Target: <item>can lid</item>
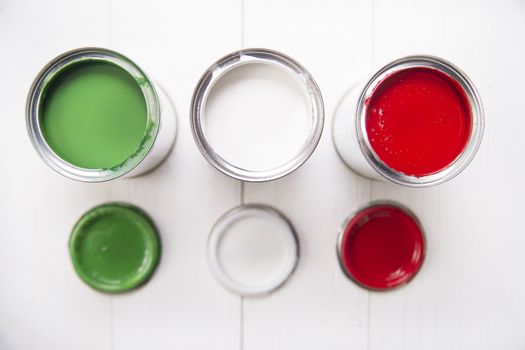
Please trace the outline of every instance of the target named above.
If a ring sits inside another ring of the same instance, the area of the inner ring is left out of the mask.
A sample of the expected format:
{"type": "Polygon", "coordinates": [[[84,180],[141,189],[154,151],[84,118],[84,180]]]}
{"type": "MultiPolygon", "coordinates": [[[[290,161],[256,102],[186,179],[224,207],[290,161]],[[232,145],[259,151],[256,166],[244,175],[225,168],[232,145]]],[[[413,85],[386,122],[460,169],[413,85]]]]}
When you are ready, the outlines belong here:
{"type": "Polygon", "coordinates": [[[79,277],[87,284],[97,290],[108,293],[117,293],[134,289],[147,281],[154,271],[158,263],[160,254],[160,239],[152,221],[146,213],[134,206],[122,203],[109,203],[95,207],[84,214],[75,225],[70,236],[69,249],[73,265],[79,277]]]}
{"type": "Polygon", "coordinates": [[[237,294],[245,296],[258,296],[268,294],[277,289],[287,281],[297,265],[299,248],[296,234],[291,224],[281,213],[269,207],[260,205],[243,205],[230,210],[219,219],[211,231],[207,248],[209,266],[212,273],[215,277],[224,287],[237,294]]]}
{"type": "Polygon", "coordinates": [[[425,255],[425,241],[423,231],[416,217],[407,208],[391,203],[385,202],[374,204],[357,212],[346,221],[340,234],[337,248],[340,264],[345,274],[352,280],[362,287],[373,290],[386,290],[401,286],[407,283],[417,274],[423,263],[425,255]]]}

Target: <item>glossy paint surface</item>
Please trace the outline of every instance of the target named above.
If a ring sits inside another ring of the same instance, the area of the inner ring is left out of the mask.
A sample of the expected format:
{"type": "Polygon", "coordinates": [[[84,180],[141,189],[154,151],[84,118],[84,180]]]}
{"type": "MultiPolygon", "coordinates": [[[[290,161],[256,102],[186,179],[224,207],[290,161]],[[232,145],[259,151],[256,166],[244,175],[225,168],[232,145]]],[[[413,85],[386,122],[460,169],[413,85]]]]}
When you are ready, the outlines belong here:
{"type": "Polygon", "coordinates": [[[61,158],[78,167],[93,169],[105,169],[117,166],[124,162],[139,150],[146,133],[147,121],[147,109],[146,102],[139,85],[132,76],[123,69],[111,63],[103,61],[86,61],[68,67],[49,83],[45,91],[40,113],[44,136],[50,146],[61,158]]]}
{"type": "Polygon", "coordinates": [[[70,253],[75,268],[79,276],[89,285],[98,290],[106,292],[120,292],[135,288],[146,281],[155,268],[159,258],[160,248],[160,242],[155,228],[151,220],[139,208],[117,203],[103,205],[90,210],[78,221],[73,230],[70,241],[70,253]]]}
{"type": "Polygon", "coordinates": [[[340,259],[347,274],[360,285],[372,289],[387,289],[395,287],[407,282],[415,275],[423,263],[425,247],[423,235],[421,229],[416,221],[402,209],[392,205],[375,205],[358,212],[347,224],[341,241],[340,252],[340,259]]]}
{"type": "Polygon", "coordinates": [[[367,102],[366,129],[371,146],[382,161],[388,166],[407,175],[422,176],[433,174],[447,167],[461,154],[469,139],[471,126],[470,108],[465,94],[459,84],[440,71],[428,68],[410,68],[392,73],[379,83],[367,102]]]}

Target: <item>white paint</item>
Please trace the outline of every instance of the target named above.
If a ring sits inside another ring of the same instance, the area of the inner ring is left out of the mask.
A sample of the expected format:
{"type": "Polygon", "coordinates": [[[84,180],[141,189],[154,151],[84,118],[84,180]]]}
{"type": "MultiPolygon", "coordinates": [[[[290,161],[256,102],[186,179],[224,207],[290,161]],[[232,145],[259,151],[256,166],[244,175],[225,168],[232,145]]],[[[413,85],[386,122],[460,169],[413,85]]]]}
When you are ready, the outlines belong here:
{"type": "Polygon", "coordinates": [[[271,170],[288,162],[296,156],[303,147],[313,122],[308,101],[302,86],[288,73],[279,68],[267,64],[253,63],[237,67],[224,75],[212,89],[206,103],[205,112],[204,131],[210,144],[221,157],[231,164],[244,169],[255,171],[271,170]]]}
{"type": "Polygon", "coordinates": [[[246,206],[237,208],[221,217],[211,233],[208,245],[208,256],[210,267],[216,278],[227,288],[240,295],[259,295],[268,293],[274,290],[287,280],[297,263],[298,251],[295,235],[289,223],[275,212],[259,207],[246,206]]]}

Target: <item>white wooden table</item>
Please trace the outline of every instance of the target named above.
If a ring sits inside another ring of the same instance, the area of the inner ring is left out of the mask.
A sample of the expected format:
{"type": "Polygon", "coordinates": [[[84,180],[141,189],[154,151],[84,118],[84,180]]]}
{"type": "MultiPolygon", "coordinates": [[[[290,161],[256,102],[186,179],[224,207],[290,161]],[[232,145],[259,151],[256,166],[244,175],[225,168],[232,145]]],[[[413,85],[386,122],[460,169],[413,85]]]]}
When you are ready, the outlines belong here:
{"type": "Polygon", "coordinates": [[[482,1],[350,0],[194,0],[178,1],[98,0],[82,1],[60,0],[0,0],[0,221],[0,350],[61,349],[240,349],[253,350],[302,349],[525,349],[525,207],[523,200],[525,109],[524,105],[525,57],[525,2],[521,0],[482,1]],[[60,52],[84,46],[110,47],[131,57],[164,86],[178,109],[179,131],[175,147],[166,163],[152,174],[135,179],[93,185],[77,183],[55,174],[40,161],[25,132],[25,97],[32,80],[41,67],[60,52]],[[476,160],[458,177],[442,186],[418,190],[367,180],[349,172],[337,157],[331,139],[331,117],[340,97],[360,76],[396,58],[415,53],[436,54],[461,66],[478,86],[486,108],[486,133],[476,160]],[[267,184],[241,184],[214,171],[197,151],[189,129],[189,107],[192,90],[202,72],[219,57],[237,49],[256,46],[281,50],[304,64],[316,78],[324,95],[327,119],[324,135],[313,157],[292,176],[267,184]],[[243,299],[226,291],[209,275],[204,246],[212,223],[225,211],[242,202],[268,203],[282,210],[297,227],[301,243],[301,259],[296,273],[280,291],[265,298],[243,299]],[[115,200],[129,201],[149,211],[161,230],[163,257],[156,274],[147,286],[126,295],[109,296],[94,291],[80,281],[71,265],[66,244],[73,224],[82,213],[97,204],[115,200]],[[336,260],[335,243],[338,229],[349,212],[374,199],[392,199],[410,206],[421,219],[427,232],[428,245],[427,258],[419,275],[407,287],[387,293],[372,293],[358,287],[344,277],[336,260]]]}

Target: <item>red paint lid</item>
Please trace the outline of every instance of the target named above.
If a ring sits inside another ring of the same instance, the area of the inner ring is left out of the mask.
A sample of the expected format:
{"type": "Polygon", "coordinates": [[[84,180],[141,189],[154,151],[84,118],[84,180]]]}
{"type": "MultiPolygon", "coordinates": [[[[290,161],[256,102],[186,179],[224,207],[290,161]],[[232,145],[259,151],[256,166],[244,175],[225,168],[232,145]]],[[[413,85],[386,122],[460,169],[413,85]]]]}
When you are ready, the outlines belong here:
{"type": "Polygon", "coordinates": [[[423,262],[425,254],[425,242],[422,228],[412,213],[393,204],[378,204],[366,208],[356,213],[346,224],[339,240],[338,247],[339,258],[343,269],[347,276],[363,287],[375,290],[383,290],[393,288],[409,282],[419,270],[423,262]]]}

